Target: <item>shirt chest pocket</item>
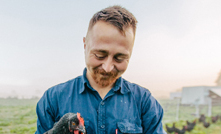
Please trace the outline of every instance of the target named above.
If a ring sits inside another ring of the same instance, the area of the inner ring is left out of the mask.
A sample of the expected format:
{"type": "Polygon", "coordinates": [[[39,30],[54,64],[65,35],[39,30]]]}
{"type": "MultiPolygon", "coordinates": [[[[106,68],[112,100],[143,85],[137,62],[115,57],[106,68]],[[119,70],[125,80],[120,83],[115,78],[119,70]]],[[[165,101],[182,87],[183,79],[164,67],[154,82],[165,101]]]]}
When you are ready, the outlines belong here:
{"type": "Polygon", "coordinates": [[[90,124],[89,120],[85,120],[84,123],[86,131],[86,134],[95,134],[94,130],[91,128],[91,124],[90,124]]]}
{"type": "Polygon", "coordinates": [[[143,131],[142,126],[137,125],[135,122],[130,122],[127,120],[123,120],[125,121],[117,122],[118,132],[118,134],[138,134],[143,133],[143,131]]]}

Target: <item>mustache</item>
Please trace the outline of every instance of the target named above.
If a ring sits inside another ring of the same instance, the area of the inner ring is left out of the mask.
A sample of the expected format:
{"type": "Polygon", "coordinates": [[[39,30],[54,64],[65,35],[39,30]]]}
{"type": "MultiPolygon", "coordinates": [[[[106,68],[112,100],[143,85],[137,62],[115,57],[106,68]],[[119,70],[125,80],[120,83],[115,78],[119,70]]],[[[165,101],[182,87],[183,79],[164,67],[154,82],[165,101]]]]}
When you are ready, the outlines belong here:
{"type": "Polygon", "coordinates": [[[117,70],[114,70],[110,72],[107,72],[103,69],[94,68],[94,73],[97,74],[97,73],[107,76],[116,76],[118,72],[117,70]]]}

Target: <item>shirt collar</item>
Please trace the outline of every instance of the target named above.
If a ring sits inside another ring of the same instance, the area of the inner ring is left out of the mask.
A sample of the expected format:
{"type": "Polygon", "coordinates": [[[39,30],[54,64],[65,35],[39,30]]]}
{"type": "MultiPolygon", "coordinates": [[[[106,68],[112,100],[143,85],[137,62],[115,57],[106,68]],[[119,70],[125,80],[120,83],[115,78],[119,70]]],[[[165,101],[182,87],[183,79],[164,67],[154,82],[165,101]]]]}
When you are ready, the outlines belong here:
{"type": "Polygon", "coordinates": [[[79,91],[80,94],[83,93],[86,87],[87,86],[92,89],[93,89],[90,85],[90,84],[86,76],[87,71],[86,67],[83,71],[82,79],[83,83],[83,85],[81,89],[79,91]]]}
{"type": "MultiPolygon", "coordinates": [[[[125,86],[123,86],[123,78],[121,77],[117,79],[115,83],[113,88],[111,89],[115,92],[116,92],[120,90],[121,93],[124,94],[130,92],[130,90],[125,86]]],[[[87,71],[86,67],[83,72],[82,81],[83,79],[83,89],[82,87],[79,91],[80,95],[86,88],[86,86],[92,90],[95,91],[91,86],[86,76],[87,71]]]]}
{"type": "Polygon", "coordinates": [[[113,88],[114,91],[116,92],[120,90],[121,95],[122,94],[125,94],[131,91],[129,90],[128,86],[126,86],[125,82],[124,84],[124,79],[121,77],[119,77],[116,82],[113,88]]]}
{"type": "Polygon", "coordinates": [[[83,71],[83,77],[82,75],[83,79],[83,84],[88,83],[89,83],[89,82],[86,76],[87,71],[86,67],[83,71]]]}

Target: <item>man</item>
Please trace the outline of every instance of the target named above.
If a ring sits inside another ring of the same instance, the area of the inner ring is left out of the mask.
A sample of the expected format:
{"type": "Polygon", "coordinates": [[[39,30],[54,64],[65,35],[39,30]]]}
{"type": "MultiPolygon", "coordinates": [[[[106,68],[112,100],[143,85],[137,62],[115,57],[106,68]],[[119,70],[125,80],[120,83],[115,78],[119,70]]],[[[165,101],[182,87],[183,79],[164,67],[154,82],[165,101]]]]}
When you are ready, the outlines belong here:
{"type": "Polygon", "coordinates": [[[38,118],[37,123],[37,134],[41,134],[52,128],[54,123],[58,121],[66,113],[71,112],[75,113],[79,112],[84,119],[87,134],[115,134],[116,132],[121,133],[134,133],[157,134],[164,133],[162,125],[163,110],[159,103],[153,98],[148,90],[138,85],[128,82],[120,76],[126,71],[131,56],[135,38],[137,20],[129,11],[119,6],[113,6],[103,9],[95,14],[90,21],[88,31],[86,37],[83,38],[86,67],[84,70],[83,75],[76,78],[55,86],[47,90],[39,101],[36,110],[38,118]]]}

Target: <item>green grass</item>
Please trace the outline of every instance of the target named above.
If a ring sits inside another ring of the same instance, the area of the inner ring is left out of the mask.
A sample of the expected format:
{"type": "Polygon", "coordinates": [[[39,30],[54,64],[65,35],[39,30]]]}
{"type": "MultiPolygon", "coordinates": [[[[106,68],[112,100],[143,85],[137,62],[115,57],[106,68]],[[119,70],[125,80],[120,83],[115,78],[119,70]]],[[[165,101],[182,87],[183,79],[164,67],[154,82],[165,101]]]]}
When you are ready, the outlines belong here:
{"type": "MultiPolygon", "coordinates": [[[[196,125],[192,131],[191,132],[187,132],[184,134],[220,134],[221,132],[221,121],[219,121],[215,123],[211,123],[210,127],[208,128],[204,128],[203,124],[198,122],[198,120],[196,124],[196,125]]],[[[186,126],[186,121],[181,120],[176,122],[175,123],[177,128],[182,129],[182,126],[186,126]]],[[[169,127],[172,127],[172,123],[167,123],[169,127]]],[[[210,121],[210,118],[207,118],[207,121],[210,121]]],[[[164,128],[166,131],[165,125],[164,128]]],[[[173,132],[172,134],[174,134],[173,132]]]]}
{"type": "Polygon", "coordinates": [[[37,117],[35,111],[36,104],[38,100],[34,99],[33,100],[29,99],[28,100],[24,99],[20,100],[21,99],[0,99],[0,134],[33,134],[36,130],[36,123],[37,117]]]}

